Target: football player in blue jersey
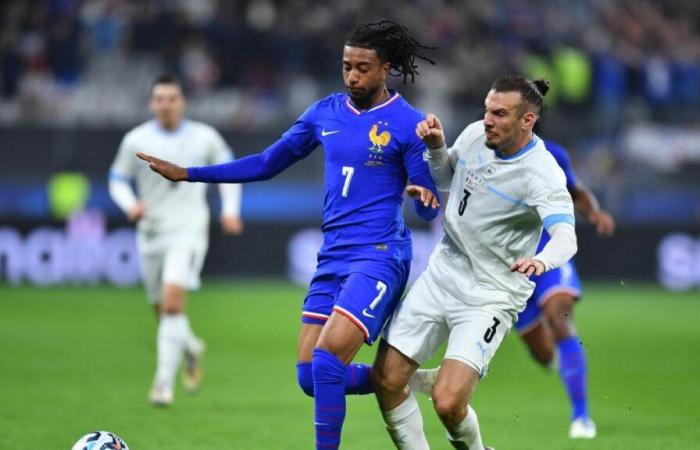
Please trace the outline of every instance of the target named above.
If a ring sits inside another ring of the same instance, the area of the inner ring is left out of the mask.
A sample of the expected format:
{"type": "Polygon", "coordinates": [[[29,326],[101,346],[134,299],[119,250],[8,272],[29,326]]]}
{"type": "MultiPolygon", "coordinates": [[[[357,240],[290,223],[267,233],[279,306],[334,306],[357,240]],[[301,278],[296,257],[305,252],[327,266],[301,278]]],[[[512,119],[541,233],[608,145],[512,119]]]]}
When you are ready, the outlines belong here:
{"type": "Polygon", "coordinates": [[[298,381],[304,392],[315,398],[316,447],[326,449],[338,448],[346,410],[345,395],[371,393],[370,366],[350,363],[363,343],[372,344],[397,305],[406,285],[412,256],[411,235],[402,218],[401,207],[404,190],[415,200],[417,213],[426,220],[432,220],[438,213],[438,196],[423,156],[425,146],[415,133],[416,126],[425,116],[394,91],[387,88],[386,81],[390,74],[413,80],[417,73],[415,59],[434,63],[423,54],[427,48],[415,40],[404,26],[390,21],[357,25],[345,40],[342,64],[346,93],[332,94],[312,104],[280,139],[262,152],[222,165],[183,168],[144,154],[139,155],[155,171],[172,181],[237,183],[269,179],[309,154],[320,145],[324,147],[325,169],[325,199],[322,229],[324,241],[318,255],[318,264],[303,305],[297,364],[298,381]]]}
{"type": "MultiPolygon", "coordinates": [[[[558,365],[559,374],[572,406],[572,414],[569,434],[571,438],[593,438],[596,434],[596,427],[589,415],[587,393],[587,365],[584,350],[573,320],[573,306],[582,294],[579,278],[572,259],[568,263],[556,269],[531,278],[536,284],[534,292],[528,300],[526,308],[520,313],[515,326],[524,341],[528,346],[533,358],[543,365],[551,367],[558,365]]],[[[570,157],[563,147],[552,141],[544,141],[546,146],[566,175],[567,188],[571,194],[576,211],[596,228],[597,233],[601,236],[609,236],[615,231],[615,220],[605,211],[601,209],[595,196],[578,180],[572,167],[570,157]]],[[[544,231],[538,246],[538,253],[549,240],[548,232],[544,231]]]]}

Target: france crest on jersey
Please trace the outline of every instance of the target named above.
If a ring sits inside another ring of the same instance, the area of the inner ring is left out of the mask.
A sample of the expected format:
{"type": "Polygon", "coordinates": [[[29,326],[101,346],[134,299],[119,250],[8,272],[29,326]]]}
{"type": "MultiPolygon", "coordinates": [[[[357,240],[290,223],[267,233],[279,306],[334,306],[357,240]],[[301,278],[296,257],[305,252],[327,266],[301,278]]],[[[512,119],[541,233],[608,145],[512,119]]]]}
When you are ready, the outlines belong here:
{"type": "MultiPolygon", "coordinates": [[[[283,141],[301,157],[305,157],[319,145],[323,145],[325,166],[324,187],[325,194],[322,230],[325,236],[323,251],[350,245],[385,244],[400,247],[406,258],[410,260],[410,232],[405,226],[401,213],[402,194],[408,181],[435,190],[423,154],[425,146],[415,133],[416,124],[423,119],[423,114],[411,106],[396,91],[390,91],[390,99],[366,111],[357,111],[346,94],[333,94],[311,105],[283,136],[283,141]]],[[[432,219],[438,212],[423,207],[417,212],[427,219],[432,219]]]]}

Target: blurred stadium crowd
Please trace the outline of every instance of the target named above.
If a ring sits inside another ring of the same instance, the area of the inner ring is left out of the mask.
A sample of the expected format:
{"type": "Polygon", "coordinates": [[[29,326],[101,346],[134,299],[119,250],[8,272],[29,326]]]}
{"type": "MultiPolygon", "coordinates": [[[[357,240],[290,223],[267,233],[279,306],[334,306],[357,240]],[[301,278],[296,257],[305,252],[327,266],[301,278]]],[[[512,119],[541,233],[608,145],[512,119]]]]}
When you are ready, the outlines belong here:
{"type": "MultiPolygon", "coordinates": [[[[517,71],[546,76],[554,82],[549,103],[562,106],[590,106],[598,119],[597,128],[615,130],[624,120],[624,108],[632,102],[655,120],[697,119],[700,106],[700,3],[687,1],[527,0],[475,1],[419,0],[400,3],[380,0],[343,1],[203,0],[11,0],[2,2],[0,44],[2,55],[2,96],[17,108],[15,115],[5,112],[3,119],[54,119],[51,102],[65,103],[68,96],[82,99],[61,120],[93,118],[90,96],[113,100],[117,92],[141,95],[156,68],[178,71],[194,95],[212,97],[223,91],[251,101],[209,111],[212,120],[223,125],[242,121],[247,125],[285,119],[320,94],[339,87],[339,45],[354,22],[391,17],[417,31],[425,43],[437,46],[435,70],[424,66],[424,80],[415,89],[438,107],[455,111],[478,104],[488,83],[503,72],[517,71]],[[265,108],[265,115],[249,111],[242,119],[238,113],[244,104],[251,109],[265,108]]],[[[131,123],[134,111],[113,111],[108,117],[131,123]]],[[[117,101],[97,102],[105,109],[124,107],[117,101]]],[[[141,101],[132,107],[140,111],[141,101]]]]}
{"type": "Polygon", "coordinates": [[[340,73],[341,43],[346,32],[357,22],[391,18],[408,26],[423,43],[438,47],[431,55],[437,66],[418,61],[420,74],[414,85],[400,86],[399,78],[394,83],[415,105],[443,116],[453,137],[465,123],[479,117],[483,96],[493,78],[508,72],[522,72],[531,77],[547,77],[553,82],[543,132],[572,148],[579,173],[624,220],[648,219],[698,223],[700,190],[692,181],[700,166],[700,3],[681,0],[648,1],[578,0],[517,0],[481,1],[417,0],[402,2],[383,0],[334,1],[292,0],[6,0],[0,3],[0,95],[0,126],[37,126],[123,129],[149,117],[144,105],[149,83],[155,74],[166,69],[180,75],[189,90],[191,116],[230,131],[280,133],[311,101],[342,88],[340,73]],[[659,199],[674,198],[658,209],[659,199]],[[650,199],[648,185],[656,187],[650,199]]]}

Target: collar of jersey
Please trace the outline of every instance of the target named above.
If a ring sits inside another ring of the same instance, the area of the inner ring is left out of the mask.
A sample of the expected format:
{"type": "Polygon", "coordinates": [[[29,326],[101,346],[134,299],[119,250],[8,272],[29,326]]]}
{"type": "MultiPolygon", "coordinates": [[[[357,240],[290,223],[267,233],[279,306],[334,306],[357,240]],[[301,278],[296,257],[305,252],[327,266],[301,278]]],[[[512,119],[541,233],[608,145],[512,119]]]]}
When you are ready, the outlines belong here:
{"type": "Polygon", "coordinates": [[[387,106],[392,103],[400,97],[399,93],[393,90],[389,90],[390,98],[384,102],[365,111],[360,111],[354,106],[353,106],[349,97],[347,99],[345,102],[346,107],[352,112],[356,115],[360,115],[369,113],[387,106]]]}
{"type": "Polygon", "coordinates": [[[184,130],[188,122],[186,119],[183,119],[177,129],[171,131],[161,127],[156,119],[151,120],[153,127],[161,134],[165,136],[171,137],[177,135],[184,130]]]}
{"type": "Polygon", "coordinates": [[[533,134],[533,138],[522,148],[515,153],[511,155],[506,155],[496,150],[495,154],[499,159],[506,160],[511,160],[519,157],[523,155],[530,150],[536,145],[538,140],[537,136],[533,134]]]}

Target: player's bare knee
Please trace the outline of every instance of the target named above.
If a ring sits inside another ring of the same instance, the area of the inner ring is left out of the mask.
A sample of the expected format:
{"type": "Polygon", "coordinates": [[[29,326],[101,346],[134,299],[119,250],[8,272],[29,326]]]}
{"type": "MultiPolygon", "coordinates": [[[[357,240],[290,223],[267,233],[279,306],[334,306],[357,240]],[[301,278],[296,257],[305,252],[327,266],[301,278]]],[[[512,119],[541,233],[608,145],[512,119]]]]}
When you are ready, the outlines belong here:
{"type": "Polygon", "coordinates": [[[561,312],[549,318],[550,325],[555,341],[560,341],[568,338],[576,334],[575,328],[570,313],[565,312],[561,312]]]}
{"type": "Polygon", "coordinates": [[[371,375],[371,380],[376,392],[380,395],[398,393],[404,390],[407,385],[407,380],[395,371],[387,370],[382,366],[374,366],[371,375]]]}
{"type": "Polygon", "coordinates": [[[556,341],[563,340],[576,334],[573,318],[573,311],[574,299],[567,295],[559,295],[548,300],[545,304],[545,313],[550,327],[556,341]]]}
{"type": "Polygon", "coordinates": [[[433,403],[436,412],[444,424],[448,426],[455,426],[461,422],[466,415],[467,407],[467,402],[455,395],[443,391],[433,390],[433,403]]]}
{"type": "Polygon", "coordinates": [[[185,298],[184,292],[179,292],[175,290],[166,290],[163,296],[163,300],[161,306],[161,313],[170,315],[175,314],[179,314],[184,312],[185,298]]]}
{"type": "Polygon", "coordinates": [[[533,358],[539,365],[547,367],[546,366],[550,363],[551,359],[552,358],[545,356],[547,355],[540,354],[542,353],[531,352],[531,354],[533,358]]]}
{"type": "Polygon", "coordinates": [[[543,348],[531,349],[531,353],[533,357],[537,362],[543,366],[549,366],[554,357],[554,353],[553,348],[549,347],[547,348],[543,348]]]}
{"type": "Polygon", "coordinates": [[[161,306],[161,314],[172,315],[174,315],[179,314],[183,312],[182,304],[180,303],[170,303],[164,302],[161,306]]]}

